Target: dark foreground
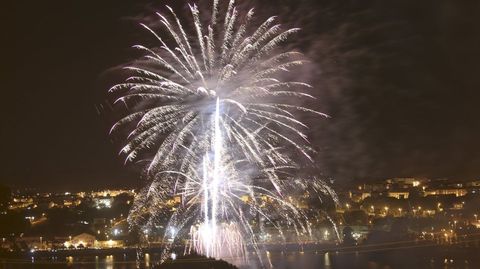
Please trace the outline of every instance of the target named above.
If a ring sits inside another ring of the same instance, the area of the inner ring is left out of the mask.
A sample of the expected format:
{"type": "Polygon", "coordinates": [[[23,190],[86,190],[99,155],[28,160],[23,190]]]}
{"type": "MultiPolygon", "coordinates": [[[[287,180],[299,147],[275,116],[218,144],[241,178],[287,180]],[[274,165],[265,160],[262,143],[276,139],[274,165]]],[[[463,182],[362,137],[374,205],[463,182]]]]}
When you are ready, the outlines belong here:
{"type": "MultiPolygon", "coordinates": [[[[365,269],[415,269],[419,268],[466,269],[480,268],[480,249],[474,248],[437,246],[413,247],[406,247],[398,249],[392,249],[384,248],[364,250],[352,249],[348,251],[333,251],[327,252],[311,249],[284,251],[271,250],[265,258],[265,264],[271,262],[273,268],[284,269],[350,269],[354,268],[365,269]]],[[[130,251],[118,252],[111,255],[100,254],[96,255],[60,256],[28,257],[0,258],[0,268],[5,269],[15,268],[28,269],[131,269],[138,268],[153,269],[160,258],[159,251],[147,253],[141,258],[137,260],[135,252],[130,251]]],[[[198,259],[184,259],[182,268],[189,269],[196,269],[201,267],[198,259]]],[[[240,268],[260,268],[258,262],[253,258],[245,263],[236,262],[240,268]]]]}

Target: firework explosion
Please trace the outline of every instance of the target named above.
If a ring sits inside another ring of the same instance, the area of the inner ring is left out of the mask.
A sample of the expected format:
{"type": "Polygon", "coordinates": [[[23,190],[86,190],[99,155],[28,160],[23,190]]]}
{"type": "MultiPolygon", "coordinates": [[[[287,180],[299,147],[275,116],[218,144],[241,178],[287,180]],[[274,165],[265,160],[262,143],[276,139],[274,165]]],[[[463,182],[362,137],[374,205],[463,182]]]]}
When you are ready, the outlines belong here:
{"type": "Polygon", "coordinates": [[[144,171],[149,183],[136,198],[129,220],[132,225],[153,229],[169,219],[165,227],[165,242],[172,244],[180,239],[189,239],[185,249],[214,257],[244,256],[249,246],[260,254],[258,223],[260,219],[271,224],[282,237],[285,230],[290,229],[298,235],[307,235],[311,233],[307,217],[288,196],[297,193],[318,197],[327,196],[336,199],[334,193],[325,182],[317,178],[298,178],[295,172],[299,165],[296,160],[311,160],[312,149],[307,145],[306,125],[295,117],[299,112],[327,116],[322,113],[296,104],[302,99],[314,97],[301,91],[311,85],[296,81],[284,81],[283,74],[304,62],[300,53],[291,51],[278,53],[283,42],[299,29],[282,30],[273,16],[257,27],[252,26],[253,9],[241,18],[233,0],[228,3],[224,16],[220,16],[219,0],[214,0],[210,19],[203,22],[197,5],[190,6],[193,27],[184,27],[177,15],[169,6],[169,16],[157,13],[159,20],[168,34],[163,38],[147,25],[142,24],[157,40],[159,47],[153,48],[140,45],[133,46],[145,52],[145,58],[126,68],[132,75],[123,83],[114,86],[109,90],[120,95],[117,102],[124,102],[130,113],[114,125],[111,131],[130,130],[126,144],[120,152],[126,156],[126,162],[149,161],[144,171]],[[181,197],[181,201],[172,212],[166,203],[173,197],[181,197]]]}

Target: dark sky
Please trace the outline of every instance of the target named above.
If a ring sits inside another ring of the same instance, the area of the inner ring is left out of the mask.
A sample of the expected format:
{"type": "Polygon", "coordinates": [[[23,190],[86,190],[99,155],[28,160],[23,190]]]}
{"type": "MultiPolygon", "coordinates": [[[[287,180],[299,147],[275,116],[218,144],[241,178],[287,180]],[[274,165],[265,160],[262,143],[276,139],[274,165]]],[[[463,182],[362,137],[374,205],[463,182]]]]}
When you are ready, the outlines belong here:
{"type": "MultiPolygon", "coordinates": [[[[480,177],[480,2],[451,0],[389,0],[325,1],[263,0],[256,4],[259,18],[278,13],[286,24],[303,28],[303,32],[292,45],[301,49],[312,61],[305,73],[320,100],[313,106],[332,115],[328,120],[312,119],[312,142],[319,150],[318,165],[325,175],[342,182],[357,180],[380,180],[387,177],[402,176],[448,177],[462,179],[480,177]]],[[[30,186],[56,190],[113,186],[136,186],[140,181],[131,168],[125,168],[117,154],[118,148],[107,134],[113,115],[103,112],[97,113],[96,107],[107,99],[106,88],[115,82],[106,70],[131,60],[135,55],[130,46],[148,39],[149,35],[138,26],[139,18],[172,1],[107,0],[45,1],[13,1],[12,12],[5,18],[6,58],[2,65],[6,81],[2,83],[1,152],[0,182],[12,186],[30,186]]],[[[181,7],[182,0],[175,5],[181,7]]]]}

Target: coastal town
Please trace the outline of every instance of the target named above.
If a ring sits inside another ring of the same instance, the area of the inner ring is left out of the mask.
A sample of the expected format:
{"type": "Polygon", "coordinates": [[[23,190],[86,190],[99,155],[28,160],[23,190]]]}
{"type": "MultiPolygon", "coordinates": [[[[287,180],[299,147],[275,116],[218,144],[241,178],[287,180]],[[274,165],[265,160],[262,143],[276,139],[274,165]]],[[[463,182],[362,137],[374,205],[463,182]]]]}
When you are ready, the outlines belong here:
{"type": "MultiPolygon", "coordinates": [[[[480,248],[480,180],[462,181],[416,178],[391,178],[378,183],[362,184],[336,188],[339,201],[325,201],[322,206],[311,203],[307,194],[285,197],[299,208],[306,209],[310,223],[310,231],[285,230],[281,233],[261,217],[255,218],[250,223],[261,243],[267,245],[285,244],[290,242],[298,244],[318,244],[328,246],[337,246],[341,245],[360,246],[379,242],[410,240],[414,242],[431,242],[438,245],[448,245],[463,244],[480,248]]],[[[51,192],[36,192],[32,190],[11,190],[2,186],[2,199],[0,205],[0,245],[2,253],[67,251],[84,250],[108,250],[132,248],[161,248],[165,241],[164,234],[166,225],[135,227],[129,225],[128,216],[138,190],[132,189],[105,190],[55,193],[51,192]]],[[[174,196],[159,207],[172,212],[182,201],[181,196],[174,196]]],[[[242,197],[245,203],[249,202],[249,197],[242,197]]],[[[265,199],[264,204],[268,207],[269,200],[265,199]]]]}

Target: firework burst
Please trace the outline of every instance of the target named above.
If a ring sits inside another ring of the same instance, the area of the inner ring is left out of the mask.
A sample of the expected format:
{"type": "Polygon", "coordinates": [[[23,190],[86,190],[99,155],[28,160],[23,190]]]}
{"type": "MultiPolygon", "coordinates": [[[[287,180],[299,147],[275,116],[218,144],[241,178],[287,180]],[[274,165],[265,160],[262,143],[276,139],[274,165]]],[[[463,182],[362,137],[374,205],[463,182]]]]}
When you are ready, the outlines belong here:
{"type": "Polygon", "coordinates": [[[285,227],[293,228],[296,234],[309,234],[310,230],[305,214],[284,196],[295,191],[319,196],[324,195],[335,198],[335,194],[324,181],[314,178],[298,178],[291,172],[299,166],[295,160],[302,158],[310,160],[313,150],[309,147],[306,132],[307,126],[295,116],[301,111],[325,117],[322,113],[297,104],[299,99],[315,98],[302,90],[312,86],[300,81],[285,81],[282,74],[305,62],[300,53],[291,51],[282,52],[281,43],[300,29],[283,30],[272,16],[257,27],[252,27],[253,9],[241,17],[232,0],[228,4],[224,16],[220,16],[219,0],[214,0],[210,20],[205,24],[196,5],[189,6],[193,27],[185,28],[173,9],[167,7],[170,14],[156,14],[167,34],[169,42],[150,27],[142,24],[156,39],[158,46],[153,48],[139,45],[133,47],[145,52],[144,60],[135,65],[124,67],[132,74],[125,81],[112,87],[110,91],[121,96],[115,102],[124,102],[129,109],[129,114],[114,125],[110,131],[131,130],[121,151],[127,162],[148,160],[145,171],[150,183],[137,197],[129,219],[132,224],[154,227],[168,216],[167,231],[171,231],[167,237],[173,242],[183,234],[189,234],[188,249],[216,257],[244,254],[250,245],[259,253],[258,238],[252,221],[260,218],[273,225],[282,236],[285,227]],[[175,196],[181,197],[181,202],[173,213],[167,210],[166,201],[175,196]],[[220,246],[231,246],[225,250],[220,246]]]}

